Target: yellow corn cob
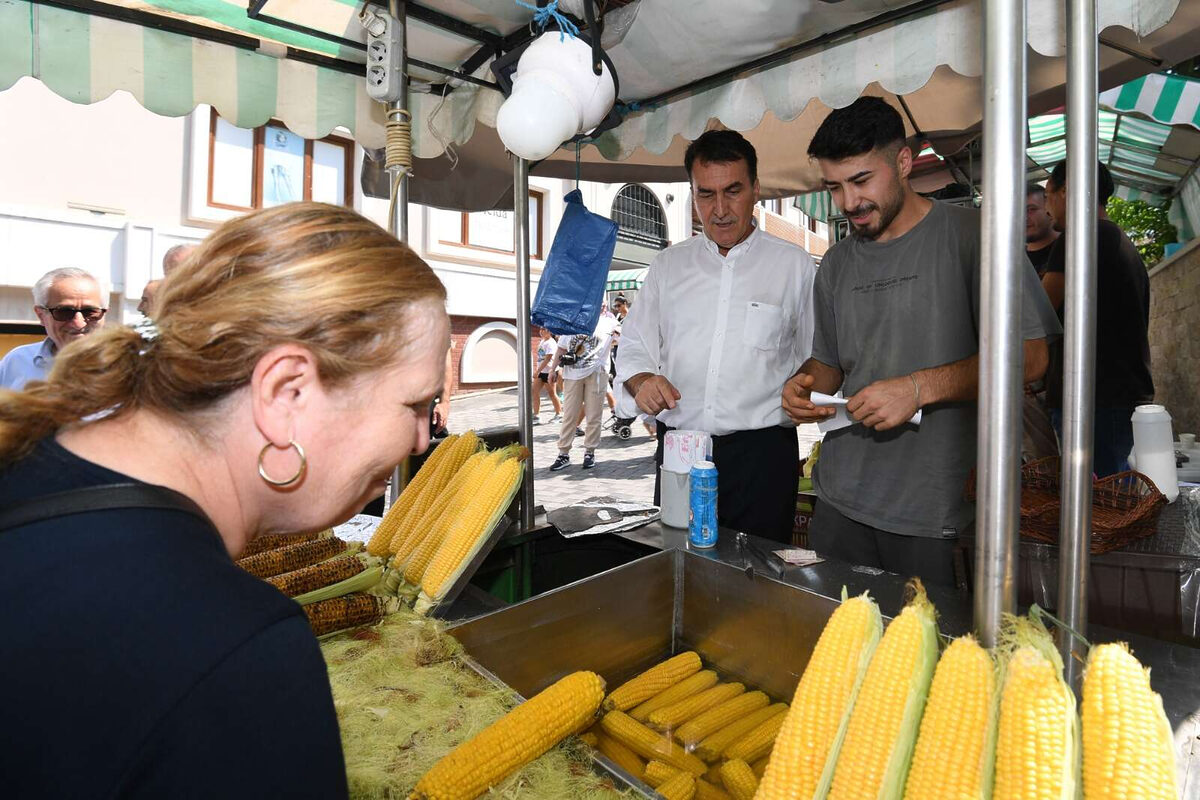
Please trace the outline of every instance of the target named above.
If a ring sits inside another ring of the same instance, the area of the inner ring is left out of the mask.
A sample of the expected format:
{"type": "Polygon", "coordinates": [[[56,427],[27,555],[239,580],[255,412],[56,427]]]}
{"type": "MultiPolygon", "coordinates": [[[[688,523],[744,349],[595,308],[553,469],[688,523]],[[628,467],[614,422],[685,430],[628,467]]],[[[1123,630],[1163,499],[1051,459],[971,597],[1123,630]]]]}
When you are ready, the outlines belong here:
{"type": "Polygon", "coordinates": [[[743,694],[745,688],[743,684],[734,682],[721,684],[651,713],[647,720],[647,724],[661,731],[670,732],[702,713],[743,694]]]}
{"type": "Polygon", "coordinates": [[[721,777],[720,768],[724,762],[721,761],[710,764],[703,778],[717,785],[721,785],[721,777]]]}
{"type": "Polygon", "coordinates": [[[601,718],[600,726],[604,733],[624,744],[640,756],[647,759],[657,759],[696,776],[703,775],[707,768],[704,762],[687,752],[675,742],[643,725],[620,711],[611,711],[601,718]]]}
{"type": "MultiPolygon", "coordinates": [[[[454,496],[456,488],[462,485],[459,477],[466,465],[479,462],[475,455],[496,456],[500,451],[490,452],[483,448],[478,439],[469,439],[465,436],[449,451],[445,460],[398,524],[388,547],[390,553],[401,554],[402,548],[411,551],[420,540],[424,538],[427,528],[422,528],[421,523],[428,523],[427,512],[447,495],[454,496]]],[[[404,555],[397,555],[402,562],[404,555]]]]}
{"type": "Polygon", "coordinates": [[[472,800],[521,767],[539,757],[566,737],[587,726],[600,706],[604,692],[604,680],[593,672],[577,672],[565,677],[520,705],[442,758],[419,780],[409,800],[472,800]]]}
{"type": "Polygon", "coordinates": [[[498,516],[504,513],[521,483],[524,468],[521,458],[514,457],[503,460],[481,486],[474,501],[447,531],[420,580],[423,603],[436,603],[444,597],[467,564],[485,542],[498,516]]]}
{"type": "Polygon", "coordinates": [[[265,579],[303,568],[340,554],[346,551],[347,547],[345,541],[332,537],[299,543],[260,553],[237,561],[237,565],[251,574],[265,579]]]}
{"type": "Polygon", "coordinates": [[[760,782],[764,776],[770,757],[768,756],[754,762],[751,766],[753,772],[760,782]]]}
{"type": "Polygon", "coordinates": [[[646,766],[643,779],[646,784],[655,788],[681,772],[678,768],[674,767],[656,759],[649,761],[646,766]]]}
{"type": "Polygon", "coordinates": [[[696,778],[695,783],[696,789],[695,800],[732,800],[732,796],[722,788],[704,779],[696,778]]]}
{"type": "Polygon", "coordinates": [[[901,798],[929,686],[936,663],[938,642],[935,613],[919,582],[914,580],[916,596],[888,626],[873,656],[854,706],[839,755],[829,796],[830,800],[868,800],[901,798]]]}
{"type": "Polygon", "coordinates": [[[446,457],[459,437],[456,433],[448,437],[439,444],[407,486],[405,486],[396,502],[388,509],[367,545],[367,550],[370,554],[381,557],[389,554],[392,540],[398,528],[439,465],[446,457]]]}
{"type": "Polygon", "coordinates": [[[658,792],[665,800],[694,800],[696,792],[695,780],[693,776],[684,772],[680,772],[656,788],[658,792]]]}
{"type": "Polygon", "coordinates": [[[787,715],[774,715],[762,723],[743,737],[726,748],[724,755],[726,759],[740,759],[747,762],[751,762],[770,754],[777,737],[787,715]]]}
{"type": "Polygon", "coordinates": [[[605,710],[613,710],[626,711],[661,693],[700,670],[701,664],[698,654],[691,650],[677,655],[647,670],[613,690],[604,702],[605,710]]]}
{"type": "Polygon", "coordinates": [[[338,582],[362,572],[366,567],[360,559],[353,555],[322,562],[269,578],[266,580],[288,597],[295,597],[338,582]]]}
{"type": "Polygon", "coordinates": [[[758,796],[764,800],[781,800],[798,797],[824,800],[854,700],[881,633],[882,624],[878,608],[867,594],[844,600],[827,622],[798,685],[769,764],[759,787],[758,796]]]}
{"type": "Polygon", "coordinates": [[[628,712],[634,719],[644,722],[651,712],[692,696],[713,686],[717,683],[718,677],[716,672],[712,670],[703,670],[693,674],[638,705],[628,712]]]}
{"type": "Polygon", "coordinates": [[[704,760],[710,762],[720,758],[723,751],[734,742],[777,714],[784,714],[788,709],[788,705],[781,703],[777,703],[755,711],[743,717],[701,740],[693,751],[704,760]]]}
{"type": "Polygon", "coordinates": [[[939,659],[930,688],[906,785],[905,800],[982,800],[990,795],[997,693],[995,664],[990,654],[969,634],[954,640],[939,659]]]}
{"type": "Polygon", "coordinates": [[[758,781],[750,767],[745,761],[738,759],[732,759],[725,762],[721,767],[722,783],[735,800],[752,800],[757,789],[758,781]]]}
{"type": "Polygon", "coordinates": [[[1150,686],[1149,673],[1123,644],[1102,644],[1091,648],[1084,678],[1082,695],[1083,788],[1085,800],[1117,800],[1121,798],[1141,798],[1145,800],[1174,800],[1178,795],[1172,730],[1163,710],[1162,699],[1150,686]]]}
{"type": "Polygon", "coordinates": [[[598,748],[598,735],[593,732],[590,731],[579,734],[579,739],[592,748],[598,748]]]}
{"type": "Polygon", "coordinates": [[[1005,663],[996,743],[993,800],[1022,800],[1027,797],[1042,800],[1071,800],[1076,797],[1076,775],[1078,755],[1077,720],[1074,695],[1062,678],[1062,662],[1052,640],[1041,626],[1024,617],[1012,621],[1004,645],[1017,647],[1005,663]]]}
{"type": "Polygon", "coordinates": [[[635,778],[642,781],[646,763],[632,750],[625,745],[609,736],[602,733],[597,736],[598,741],[597,749],[604,755],[635,778]]]}
{"type": "Polygon", "coordinates": [[[769,699],[766,694],[760,691],[754,691],[739,695],[731,699],[721,703],[694,717],[679,727],[675,734],[677,739],[687,747],[691,749],[706,737],[768,705],[769,699]]]}
{"type": "Polygon", "coordinates": [[[382,600],[378,597],[361,593],[354,593],[306,605],[303,608],[314,634],[318,636],[353,627],[375,623],[382,619],[384,612],[382,600]]]}

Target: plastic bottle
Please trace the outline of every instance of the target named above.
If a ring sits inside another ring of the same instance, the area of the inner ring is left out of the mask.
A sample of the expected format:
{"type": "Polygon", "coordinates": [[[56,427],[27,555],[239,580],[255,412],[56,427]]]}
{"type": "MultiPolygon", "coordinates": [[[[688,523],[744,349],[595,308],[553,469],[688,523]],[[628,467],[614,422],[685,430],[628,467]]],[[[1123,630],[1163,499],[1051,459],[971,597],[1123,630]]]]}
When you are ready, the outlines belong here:
{"type": "Polygon", "coordinates": [[[1155,404],[1137,406],[1131,418],[1137,471],[1148,477],[1171,503],[1178,497],[1178,483],[1171,418],[1164,406],[1155,404]]]}

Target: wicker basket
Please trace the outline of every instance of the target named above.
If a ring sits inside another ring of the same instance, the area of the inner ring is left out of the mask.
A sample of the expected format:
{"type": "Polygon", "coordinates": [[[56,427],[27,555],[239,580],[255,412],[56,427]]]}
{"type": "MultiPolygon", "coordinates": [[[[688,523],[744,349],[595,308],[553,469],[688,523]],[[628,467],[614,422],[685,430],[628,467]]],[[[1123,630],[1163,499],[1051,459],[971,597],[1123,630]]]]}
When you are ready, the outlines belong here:
{"type": "MultiPolygon", "coordinates": [[[[1094,481],[1093,492],[1091,553],[1098,554],[1121,548],[1136,540],[1152,535],[1155,531],[1159,514],[1166,503],[1166,498],[1148,477],[1136,471],[1127,471],[1094,481]]],[[[1022,466],[1020,533],[1025,538],[1044,543],[1057,544],[1059,536],[1059,521],[1061,506],[1059,457],[1048,457],[1022,466]]],[[[967,490],[968,499],[974,501],[976,477],[972,473],[967,490]]]]}

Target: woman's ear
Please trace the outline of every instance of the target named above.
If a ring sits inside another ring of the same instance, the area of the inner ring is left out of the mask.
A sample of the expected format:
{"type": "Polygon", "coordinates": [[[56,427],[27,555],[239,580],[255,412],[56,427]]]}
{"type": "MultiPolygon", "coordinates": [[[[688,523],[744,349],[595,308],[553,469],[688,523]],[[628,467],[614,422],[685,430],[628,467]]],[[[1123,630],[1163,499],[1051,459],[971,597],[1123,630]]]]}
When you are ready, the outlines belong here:
{"type": "Polygon", "coordinates": [[[250,389],[250,403],[255,425],[266,440],[277,447],[286,447],[296,432],[296,421],[310,404],[320,385],[316,361],[310,350],[299,345],[287,344],[271,349],[260,358],[251,376],[250,389]]]}

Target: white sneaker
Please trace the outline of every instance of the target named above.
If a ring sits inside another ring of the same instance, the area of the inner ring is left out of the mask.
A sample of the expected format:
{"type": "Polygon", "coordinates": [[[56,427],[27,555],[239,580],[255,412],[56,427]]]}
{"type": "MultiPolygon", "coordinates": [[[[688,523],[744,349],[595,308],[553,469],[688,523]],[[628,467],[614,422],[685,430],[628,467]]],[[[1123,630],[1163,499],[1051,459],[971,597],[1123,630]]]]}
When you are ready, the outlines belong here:
{"type": "Polygon", "coordinates": [[[535,415],[532,420],[532,425],[534,426],[538,426],[542,424],[540,417],[535,415]]]}
{"type": "Polygon", "coordinates": [[[555,414],[550,421],[552,423],[559,423],[563,420],[561,414],[555,414]]]}

